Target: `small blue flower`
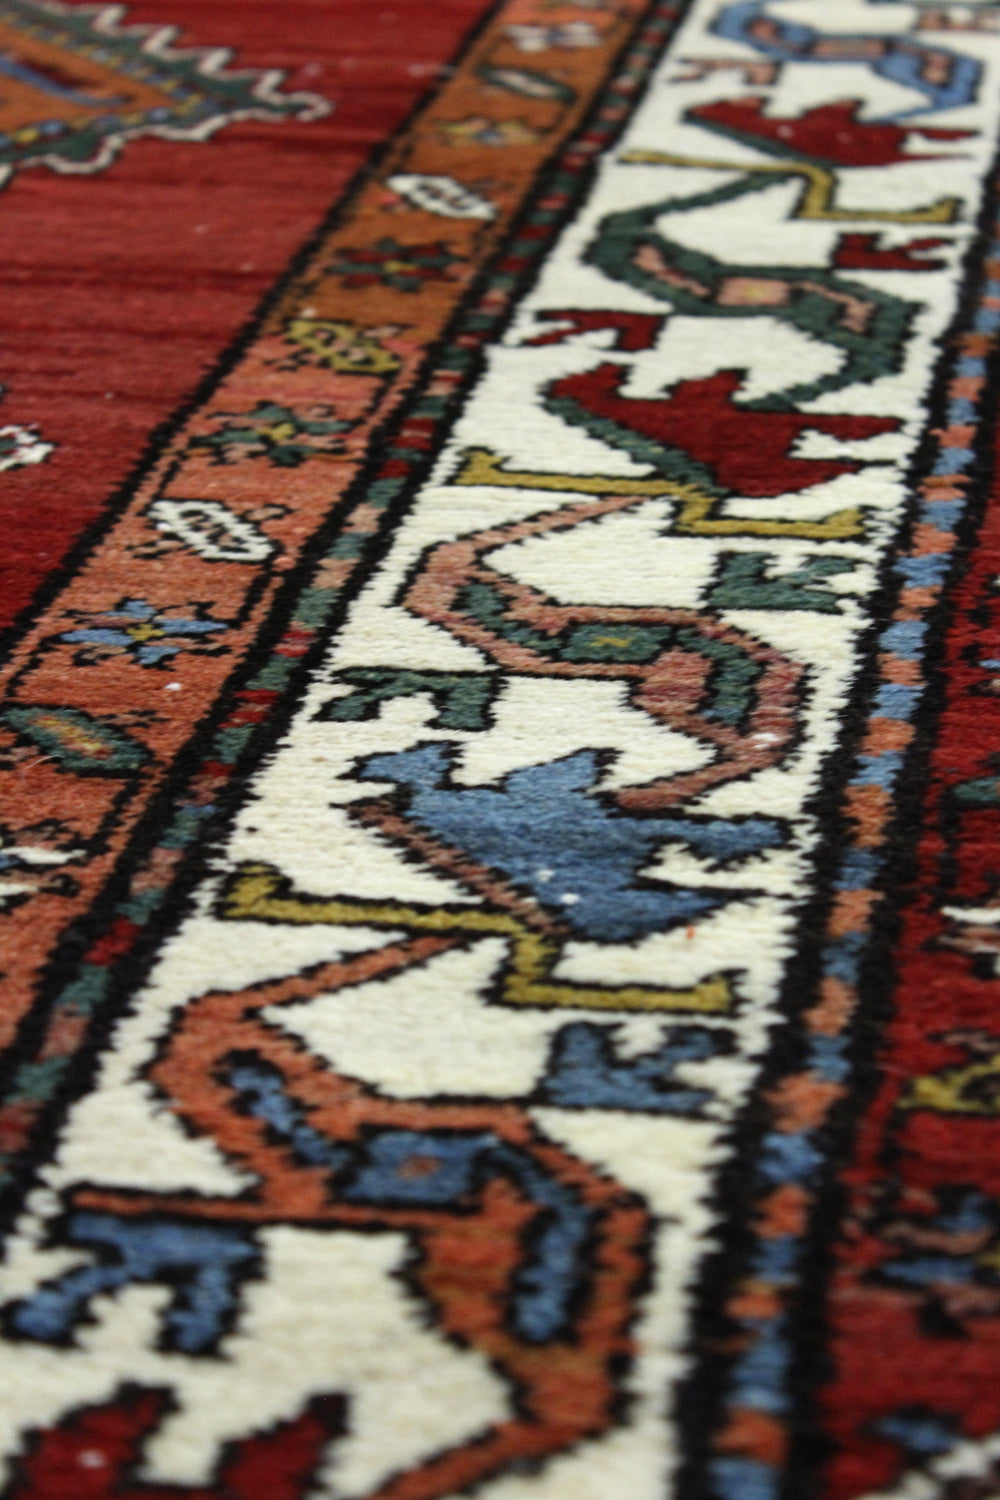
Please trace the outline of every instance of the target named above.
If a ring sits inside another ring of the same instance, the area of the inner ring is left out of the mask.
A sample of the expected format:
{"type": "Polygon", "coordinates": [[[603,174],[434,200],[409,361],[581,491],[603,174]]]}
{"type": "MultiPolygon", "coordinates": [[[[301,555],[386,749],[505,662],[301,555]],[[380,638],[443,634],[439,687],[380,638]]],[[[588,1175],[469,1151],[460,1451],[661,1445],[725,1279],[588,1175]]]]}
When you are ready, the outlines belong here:
{"type": "MultiPolygon", "coordinates": [[[[207,647],[195,644],[226,630],[227,624],[199,614],[189,617],[168,615],[143,599],[131,598],[122,601],[115,610],[77,615],[78,619],[89,623],[61,634],[58,638],[63,643],[80,645],[86,648],[81,659],[87,661],[118,655],[130,655],[141,667],[158,667],[182,651],[196,651],[204,655],[207,647]]],[[[213,654],[220,648],[213,645],[207,648],[213,654]]],[[[196,604],[193,609],[200,611],[204,607],[196,604]]]]}

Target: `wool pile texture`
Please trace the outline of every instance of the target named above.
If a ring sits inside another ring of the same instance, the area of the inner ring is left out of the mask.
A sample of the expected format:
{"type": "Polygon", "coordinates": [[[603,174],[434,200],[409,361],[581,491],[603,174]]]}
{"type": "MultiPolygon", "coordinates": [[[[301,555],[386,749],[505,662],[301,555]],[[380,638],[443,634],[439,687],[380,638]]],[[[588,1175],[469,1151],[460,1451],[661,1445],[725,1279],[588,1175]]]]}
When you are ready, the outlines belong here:
{"type": "Polygon", "coordinates": [[[1000,1494],[1000,248],[1000,3],[941,0],[0,0],[0,1498],[12,1500],[992,1500],[1000,1494]]]}

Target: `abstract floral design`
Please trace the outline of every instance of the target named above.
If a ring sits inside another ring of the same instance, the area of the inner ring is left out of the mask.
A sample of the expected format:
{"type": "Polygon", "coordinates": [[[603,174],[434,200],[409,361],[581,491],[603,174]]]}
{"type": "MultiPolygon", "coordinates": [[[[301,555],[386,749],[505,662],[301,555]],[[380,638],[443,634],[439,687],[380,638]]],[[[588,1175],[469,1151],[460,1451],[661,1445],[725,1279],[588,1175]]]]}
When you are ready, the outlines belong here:
{"type": "Polygon", "coordinates": [[[228,629],[226,623],[213,619],[208,613],[206,604],[185,605],[195,612],[190,615],[178,615],[159,610],[142,598],[125,598],[114,609],[90,613],[78,612],[79,626],[56,637],[59,642],[82,647],[76,656],[77,664],[90,664],[113,656],[129,657],[141,667],[160,667],[181,652],[197,654],[217,654],[227,648],[214,644],[214,638],[228,629]]]}

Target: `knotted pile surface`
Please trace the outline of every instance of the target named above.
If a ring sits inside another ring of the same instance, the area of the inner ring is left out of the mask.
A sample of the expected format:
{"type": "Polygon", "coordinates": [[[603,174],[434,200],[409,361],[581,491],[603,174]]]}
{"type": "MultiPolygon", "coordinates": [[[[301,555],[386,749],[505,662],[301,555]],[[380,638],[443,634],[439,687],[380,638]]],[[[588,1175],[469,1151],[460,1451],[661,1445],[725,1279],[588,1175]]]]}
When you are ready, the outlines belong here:
{"type": "Polygon", "coordinates": [[[0,917],[2,1500],[861,1500],[988,1500],[1000,1493],[1000,489],[995,448],[1000,324],[1000,5],[977,0],[242,0],[0,0],[0,612],[0,917]]]}

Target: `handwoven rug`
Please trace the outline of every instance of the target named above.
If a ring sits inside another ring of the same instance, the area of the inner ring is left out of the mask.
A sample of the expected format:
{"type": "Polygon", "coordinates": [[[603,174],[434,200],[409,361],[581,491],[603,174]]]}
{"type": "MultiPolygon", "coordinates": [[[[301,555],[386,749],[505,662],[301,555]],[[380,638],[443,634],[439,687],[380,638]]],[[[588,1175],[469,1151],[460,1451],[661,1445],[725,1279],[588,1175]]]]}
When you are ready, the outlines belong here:
{"type": "Polygon", "coordinates": [[[4,1500],[846,1500],[990,1500],[1000,1494],[1000,494],[995,451],[1000,319],[1000,4],[968,0],[136,0],[128,5],[0,0],[2,687],[0,702],[0,1209],[0,1494],[4,1500]]]}

